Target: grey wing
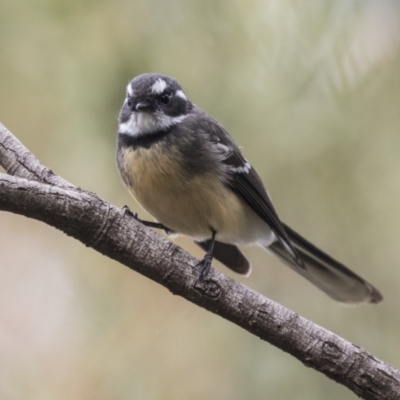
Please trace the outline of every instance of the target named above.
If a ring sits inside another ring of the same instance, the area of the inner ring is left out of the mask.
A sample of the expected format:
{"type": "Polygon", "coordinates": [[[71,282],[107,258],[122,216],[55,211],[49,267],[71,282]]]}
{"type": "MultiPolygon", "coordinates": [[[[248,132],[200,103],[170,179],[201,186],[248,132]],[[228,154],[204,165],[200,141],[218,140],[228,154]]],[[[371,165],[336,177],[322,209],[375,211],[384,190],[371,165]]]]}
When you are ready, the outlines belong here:
{"type": "Polygon", "coordinates": [[[275,210],[271,200],[266,191],[260,178],[254,169],[238,153],[234,153],[231,157],[224,161],[234,166],[232,178],[229,182],[229,186],[244,199],[257,215],[264,220],[275,234],[281,244],[288,254],[293,260],[297,266],[304,269],[304,264],[296,249],[291,242],[275,210]],[[249,167],[236,167],[241,162],[240,157],[249,167]]]}
{"type": "Polygon", "coordinates": [[[270,198],[259,176],[249,163],[243,156],[238,147],[228,133],[218,122],[207,116],[207,119],[202,119],[204,122],[203,130],[208,133],[210,140],[214,143],[215,149],[221,153],[222,162],[227,170],[227,186],[241,197],[260,218],[266,222],[290,257],[298,267],[305,269],[304,264],[298,253],[292,244],[277,214],[270,198]]]}

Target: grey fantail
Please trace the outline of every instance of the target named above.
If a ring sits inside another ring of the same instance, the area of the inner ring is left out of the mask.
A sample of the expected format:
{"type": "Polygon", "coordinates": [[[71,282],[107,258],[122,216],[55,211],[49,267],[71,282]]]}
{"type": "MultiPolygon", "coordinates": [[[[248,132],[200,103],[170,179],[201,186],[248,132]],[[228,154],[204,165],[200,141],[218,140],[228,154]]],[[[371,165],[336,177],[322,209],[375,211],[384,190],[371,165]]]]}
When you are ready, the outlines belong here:
{"type": "Polygon", "coordinates": [[[250,263],[237,246],[256,244],[270,251],[286,264],[337,301],[350,304],[381,302],[382,297],[378,290],[359,276],[312,244],[281,221],[259,176],[242,154],[239,148],[222,125],[190,101],[176,80],[160,74],[148,73],[136,77],[127,86],[126,97],[119,115],[117,154],[117,164],[123,181],[133,196],[158,222],[147,225],[160,227],[172,232],[189,236],[207,252],[201,264],[200,279],[206,275],[214,257],[229,268],[241,274],[249,274],[251,269],[250,263]]]}

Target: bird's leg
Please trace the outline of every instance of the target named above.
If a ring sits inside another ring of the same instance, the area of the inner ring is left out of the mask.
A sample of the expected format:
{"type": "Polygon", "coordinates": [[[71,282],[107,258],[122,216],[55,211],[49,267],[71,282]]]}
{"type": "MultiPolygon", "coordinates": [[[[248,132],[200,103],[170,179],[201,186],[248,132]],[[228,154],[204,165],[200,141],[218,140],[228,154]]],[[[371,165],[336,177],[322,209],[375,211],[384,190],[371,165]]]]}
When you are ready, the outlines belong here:
{"type": "Polygon", "coordinates": [[[200,261],[198,265],[200,266],[200,273],[199,280],[202,281],[207,275],[210,269],[213,258],[213,254],[215,242],[216,234],[217,233],[213,228],[212,231],[212,235],[207,253],[205,255],[202,261],[200,261]]]}
{"type": "Polygon", "coordinates": [[[163,230],[169,235],[174,233],[174,231],[168,228],[162,224],[157,222],[148,221],[142,220],[139,218],[137,213],[132,213],[128,206],[125,205],[122,209],[124,213],[124,215],[128,215],[144,225],[152,228],[159,229],[163,230]]]}

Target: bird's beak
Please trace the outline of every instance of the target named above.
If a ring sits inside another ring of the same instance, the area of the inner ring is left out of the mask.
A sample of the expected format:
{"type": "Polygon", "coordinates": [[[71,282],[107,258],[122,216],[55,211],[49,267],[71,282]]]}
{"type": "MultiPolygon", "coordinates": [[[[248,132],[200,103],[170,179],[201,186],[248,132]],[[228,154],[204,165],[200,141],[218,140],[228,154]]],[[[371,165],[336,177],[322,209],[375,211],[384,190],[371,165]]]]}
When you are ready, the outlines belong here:
{"type": "Polygon", "coordinates": [[[152,107],[150,103],[146,101],[142,101],[138,103],[137,103],[135,107],[135,111],[145,111],[151,109],[152,107]]]}

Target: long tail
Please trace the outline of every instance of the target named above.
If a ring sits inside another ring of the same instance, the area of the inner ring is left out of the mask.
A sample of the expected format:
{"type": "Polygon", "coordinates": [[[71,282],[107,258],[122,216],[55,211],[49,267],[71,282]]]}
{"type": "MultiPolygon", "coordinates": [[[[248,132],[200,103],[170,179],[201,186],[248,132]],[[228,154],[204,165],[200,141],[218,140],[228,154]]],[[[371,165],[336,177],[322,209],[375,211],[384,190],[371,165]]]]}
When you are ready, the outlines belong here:
{"type": "Polygon", "coordinates": [[[379,303],[383,298],[380,292],[368,282],[306,240],[300,235],[285,224],[283,224],[288,235],[292,243],[298,252],[304,263],[306,268],[304,269],[299,268],[292,260],[292,258],[282,244],[278,240],[266,248],[276,255],[289,266],[334,299],[340,302],[350,304],[373,303],[379,303]]]}

